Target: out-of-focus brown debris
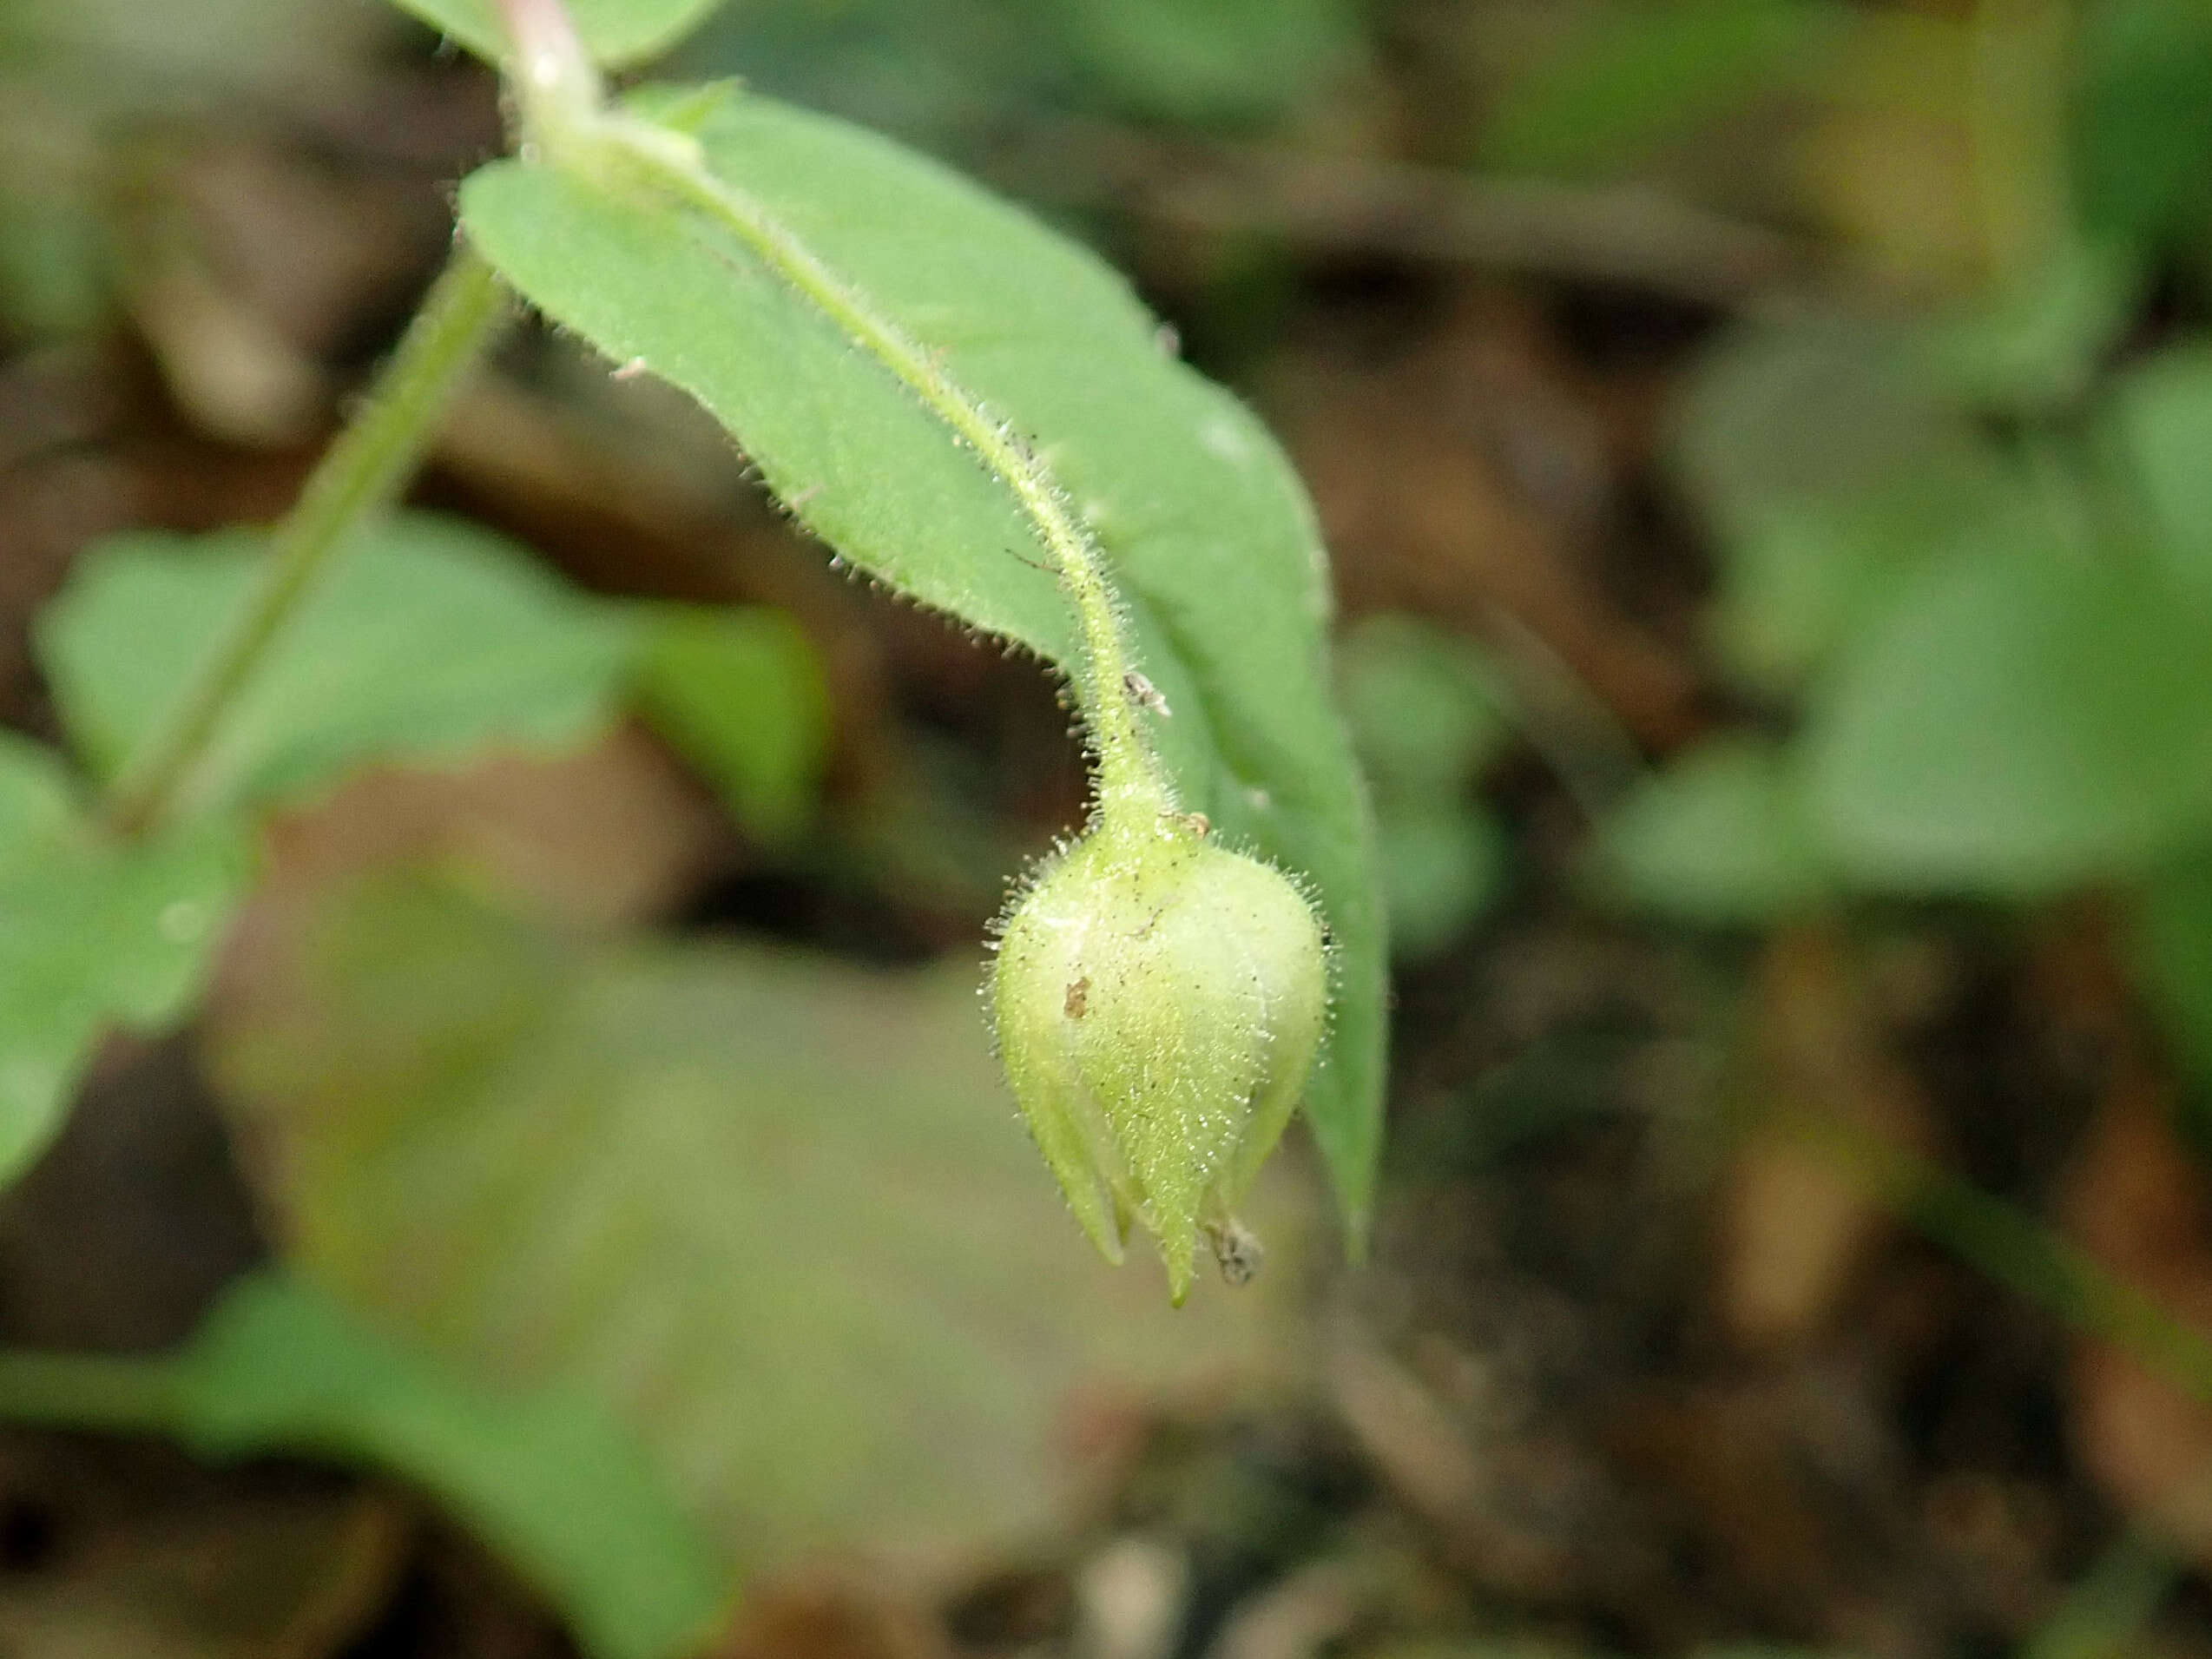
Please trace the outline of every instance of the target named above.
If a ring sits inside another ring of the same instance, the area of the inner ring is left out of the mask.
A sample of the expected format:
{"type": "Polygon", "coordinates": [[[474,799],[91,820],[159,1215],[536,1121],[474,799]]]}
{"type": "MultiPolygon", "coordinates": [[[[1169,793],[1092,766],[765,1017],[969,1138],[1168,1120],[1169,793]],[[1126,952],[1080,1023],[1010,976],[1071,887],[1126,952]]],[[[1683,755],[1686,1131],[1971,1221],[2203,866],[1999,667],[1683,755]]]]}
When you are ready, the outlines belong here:
{"type": "Polygon", "coordinates": [[[1932,1117],[1919,1083],[1884,1046],[1833,924],[1814,923],[1781,931],[1765,948],[1752,1018],[1757,1050],[1750,1086],[1757,1115],[1737,1152],[1725,1190],[1720,1313],[1738,1340],[1756,1350],[1784,1346],[1815,1337],[1834,1318],[1870,1253],[1893,1228],[1891,1216],[1864,1181],[1817,1132],[1824,1119],[1926,1154],[1932,1148],[1932,1117]]]}
{"type": "MultiPolygon", "coordinates": [[[[2212,1333],[2212,1206],[2201,1162],[2184,1145],[2173,1123],[2176,1103],[2171,1089],[2146,1066],[2123,1065],[2103,1100],[2068,1188],[2067,1208],[2073,1237],[2101,1264],[2201,1331],[2212,1333]]],[[[2212,1561],[2212,1400],[2189,1393],[2176,1380],[2110,1343],[2084,1340],[2077,1345],[2072,1363],[2073,1438],[2084,1463],[2117,1501],[2173,1538],[2199,1561],[2212,1561]]]]}
{"type": "Polygon", "coordinates": [[[1681,742],[1696,726],[1697,680],[1687,664],[1609,597],[1596,575],[1599,546],[1615,512],[1613,458],[1598,415],[1578,398],[1531,309],[1504,292],[1476,289],[1435,328],[1376,362],[1323,342],[1276,375],[1269,399],[1317,505],[1332,550],[1340,598],[1349,611],[1405,609],[1494,639],[1508,623],[1527,631],[1642,741],[1663,748],[1681,742]]]}
{"type": "Polygon", "coordinates": [[[1549,1471],[1512,1454],[1512,1437],[1502,1435],[1478,1450],[1454,1414],[1416,1373],[1374,1346],[1346,1333],[1332,1345],[1327,1374],[1335,1405],[1361,1447],[1411,1509],[1432,1527],[1454,1561],[1498,1591],[1537,1599],[1555,1599],[1576,1582],[1576,1553],[1558,1524],[1570,1512],[1542,1504],[1541,1489],[1555,1481],[1573,1485],[1569,1447],[1552,1448],[1564,1457],[1549,1471]],[[1539,1476],[1533,1491],[1523,1484],[1529,1474],[1539,1476]]]}
{"type": "Polygon", "coordinates": [[[30,1579],[16,1575],[0,1593],[0,1651],[56,1659],[332,1659],[361,1635],[393,1592],[412,1531],[404,1506],[388,1495],[356,1493],[232,1496],[226,1499],[102,1528],[90,1544],[30,1579]]]}
{"type": "Polygon", "coordinates": [[[1096,122],[1071,122],[1030,133],[1004,148],[998,170],[1023,194],[1050,199],[1110,200],[1138,215],[1214,235],[1263,234],[1306,251],[1392,257],[1491,271],[1627,283],[1706,304],[1733,304],[1804,279],[1811,264],[1810,249],[1785,234],[1653,191],[1629,187],[1593,188],[1537,179],[1497,179],[1368,156],[1323,155],[1185,142],[1096,122]]]}
{"type": "Polygon", "coordinates": [[[900,1596],[864,1571],[854,1570],[759,1585],[748,1597],[730,1630],[701,1659],[950,1659],[952,1652],[936,1614],[925,1603],[900,1596]]]}

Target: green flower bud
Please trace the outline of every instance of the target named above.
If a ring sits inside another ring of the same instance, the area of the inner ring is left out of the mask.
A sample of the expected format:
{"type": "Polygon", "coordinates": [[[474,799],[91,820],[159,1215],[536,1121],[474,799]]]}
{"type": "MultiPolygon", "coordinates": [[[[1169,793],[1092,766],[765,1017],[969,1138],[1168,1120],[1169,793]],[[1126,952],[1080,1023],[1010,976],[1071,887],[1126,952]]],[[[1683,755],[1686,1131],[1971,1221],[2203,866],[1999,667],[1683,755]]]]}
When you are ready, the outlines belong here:
{"type": "Polygon", "coordinates": [[[1129,1218],[1140,1218],[1155,1236],[1177,1304],[1185,1299],[1201,1235],[1212,1240],[1228,1277],[1249,1276],[1257,1247],[1230,1215],[1296,1107],[1325,1030],[1328,997],[1324,932],[1313,908],[1291,879],[1270,866],[1208,843],[1205,820],[1174,813],[1108,815],[1096,829],[1046,864],[1004,920],[990,987],[1001,1059],[1032,1134],[1081,1223],[1109,1259],[1118,1261],[1129,1218]]]}

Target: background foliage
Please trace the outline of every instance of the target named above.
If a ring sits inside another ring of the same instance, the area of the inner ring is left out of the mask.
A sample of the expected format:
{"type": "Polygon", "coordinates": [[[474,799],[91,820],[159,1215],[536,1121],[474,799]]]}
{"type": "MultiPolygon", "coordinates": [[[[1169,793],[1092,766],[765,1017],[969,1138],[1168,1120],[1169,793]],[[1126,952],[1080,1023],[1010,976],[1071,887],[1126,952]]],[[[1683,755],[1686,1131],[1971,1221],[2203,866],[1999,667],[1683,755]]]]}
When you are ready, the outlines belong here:
{"type": "Polygon", "coordinates": [[[1083,774],[1045,665],[1070,661],[1065,610],[1019,516],[905,394],[731,241],[504,162],[490,76],[485,6],[243,0],[145,9],[0,3],[0,1643],[68,1655],[1077,1652],[1134,1659],[1517,1651],[2194,1651],[2212,1386],[2203,1103],[2212,1089],[2212,16],[2193,0],[1454,4],[1452,0],[762,0],[576,6],[630,81],[743,79],[744,95],[681,108],[708,152],[1055,460],[1119,568],[1189,801],[1315,882],[1336,928],[1344,989],[1313,1129],[1254,1217],[1273,1253],[1261,1287],[1169,1314],[1149,1275],[1090,1261],[998,1090],[970,991],[1004,878],[1082,816],[1083,774]],[[299,478],[438,260],[462,178],[469,230],[552,322],[512,336],[458,405],[408,510],[355,544],[228,717],[160,833],[121,845],[99,794],[210,647],[299,478]],[[1340,1262],[1322,1169],[1373,1227],[1371,1262],[1340,1262]],[[1387,967],[1390,1136],[1377,1171],[1387,967]]]}

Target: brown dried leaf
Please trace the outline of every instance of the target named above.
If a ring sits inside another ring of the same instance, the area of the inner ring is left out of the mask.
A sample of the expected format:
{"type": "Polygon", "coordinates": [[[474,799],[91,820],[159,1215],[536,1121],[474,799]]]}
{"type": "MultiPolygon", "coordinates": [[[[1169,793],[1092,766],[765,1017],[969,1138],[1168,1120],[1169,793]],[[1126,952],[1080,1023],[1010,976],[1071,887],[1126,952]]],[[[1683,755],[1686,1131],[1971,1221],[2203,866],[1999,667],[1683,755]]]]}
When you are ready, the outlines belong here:
{"type": "Polygon", "coordinates": [[[1869,1254],[1892,1229],[1887,1213],[1866,1184],[1835,1152],[1807,1138],[1803,1119],[1830,1119],[1923,1149],[1932,1138],[1928,1105],[1911,1074],[1883,1050],[1832,926],[1815,924],[1782,932],[1771,943],[1762,966],[1757,1019],[1762,1084],[1770,1113],[1748,1133],[1737,1155],[1726,1195],[1720,1297],[1723,1315],[1737,1339],[1754,1347],[1785,1346],[1814,1336],[1836,1313],[1869,1254]]]}
{"type": "MultiPolygon", "coordinates": [[[[2174,1132],[2169,1087],[2144,1066],[2123,1063],[2107,1095],[2069,1185],[2066,1206],[2071,1234],[2092,1256],[2184,1320],[2212,1332],[2212,1210],[2201,1164],[2174,1132]]],[[[2110,1344],[2085,1340],[2077,1345],[2072,1363],[2073,1435],[2079,1454],[2096,1478],[2122,1506],[2170,1534],[2201,1562],[2212,1560],[2212,1406],[2186,1392],[2168,1377],[2110,1344]]]]}

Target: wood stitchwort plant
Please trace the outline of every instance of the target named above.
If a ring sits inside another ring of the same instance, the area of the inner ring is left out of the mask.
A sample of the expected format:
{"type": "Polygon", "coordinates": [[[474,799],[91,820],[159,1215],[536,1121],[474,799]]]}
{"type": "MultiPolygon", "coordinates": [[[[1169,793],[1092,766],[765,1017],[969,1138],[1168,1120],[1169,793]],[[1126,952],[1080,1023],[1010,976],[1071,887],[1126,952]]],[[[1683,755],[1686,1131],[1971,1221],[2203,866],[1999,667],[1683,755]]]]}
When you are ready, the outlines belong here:
{"type": "MultiPolygon", "coordinates": [[[[1093,824],[1033,876],[1002,919],[987,994],[1013,1094],[1083,1229],[1116,1260],[1132,1220],[1155,1232],[1179,1302],[1202,1236],[1234,1275],[1255,1259],[1232,1208],[1302,1100],[1358,1242],[1372,1184],[1380,1115],[1383,949],[1363,795],[1326,686],[1327,565],[1302,492],[1263,429],[1232,398],[1182,366],[1117,276],[1023,214],[881,139],[730,87],[642,87],[610,99],[604,73],[666,45],[712,5],[694,0],[512,1],[403,0],[405,8],[503,67],[519,148],[462,184],[456,251],[376,387],[258,556],[235,544],[229,587],[183,627],[141,618],[148,660],[129,685],[88,643],[124,609],[113,588],[183,581],[175,546],[146,547],[134,571],[64,601],[46,655],[79,761],[106,786],[89,811],[59,758],[25,750],[7,781],[23,800],[0,871],[53,905],[50,859],[74,859],[73,905],[125,908],[94,950],[135,928],[149,959],[122,975],[38,954],[44,932],[18,925],[7,947],[58,994],[51,1016],[0,1030],[7,1164],[20,1169],[49,1136],[100,1033],[113,1021],[156,1028],[184,1013],[250,872],[254,818],[329,786],[346,766],[498,741],[563,741],[582,710],[524,686],[415,688],[409,708],[332,732],[287,703],[280,667],[313,655],[306,619],[346,571],[389,563],[378,542],[446,405],[511,310],[510,291],[615,361],[659,374],[706,405],[791,514],[847,563],[898,592],[1044,659],[1065,673],[1096,776],[1093,824]]],[[[563,673],[604,681],[635,643],[604,622],[567,642],[563,673]]],[[[409,519],[399,541],[450,535],[409,519]]]]}
{"type": "Polygon", "coordinates": [[[1037,451],[739,185],[714,176],[689,134],[605,108],[598,76],[560,9],[550,0],[510,0],[525,142],[550,165],[694,212],[734,237],[885,368],[966,446],[1034,526],[1076,615],[1078,638],[1072,683],[1096,774],[1096,820],[1081,843],[1057,854],[1004,918],[989,994],[1007,1074],[1039,1146],[1088,1233],[1115,1260],[1133,1213],[1156,1233],[1176,1301],[1186,1294],[1201,1225],[1226,1239],[1237,1227],[1228,1211],[1277,1139],[1302,1091],[1323,1030],[1327,993],[1321,928],[1296,885],[1267,866],[1210,844],[1206,818],[1181,812],[1144,725],[1166,705],[1133,662],[1105,556],[1037,451]]]}
{"type": "MultiPolygon", "coordinates": [[[[1380,1119],[1384,945],[1364,793],[1328,689],[1327,564],[1303,491],[1267,432],[1238,402],[1182,365],[1121,280],[1088,253],[940,168],[867,132],[733,89],[637,86],[610,100],[602,76],[662,49],[712,8],[712,0],[405,0],[405,9],[504,69],[518,146],[462,183],[455,251],[392,356],[282,521],[267,531],[120,535],[88,550],[36,629],[63,744],[0,735],[0,1181],[18,1177],[53,1139],[107,1032],[168,1030],[194,1011],[230,920],[252,889],[264,823],[372,766],[443,765],[491,748],[573,750],[630,708],[711,778],[740,821],[772,842],[794,788],[774,730],[804,727],[810,655],[773,616],[582,596],[482,527],[394,508],[456,397],[521,300],[614,364],[655,373],[702,405],[795,520],[856,571],[1066,675],[1096,777],[1090,833],[1037,871],[1004,919],[988,988],[1012,1090],[1085,1233],[1116,1257],[1132,1221],[1155,1232],[1178,1301],[1204,1240],[1232,1278],[1257,1261],[1234,1206],[1296,1107],[1308,1115],[1356,1248],[1373,1184],[1380,1119]],[[682,708],[760,686],[787,688],[721,722],[760,752],[736,755],[687,735],[682,708]]],[[[285,1259],[239,1283],[175,1355],[0,1354],[0,1413],[16,1421],[164,1433],[221,1458],[280,1448],[379,1464],[432,1491],[565,1610],[585,1650],[609,1659],[672,1659],[721,1616],[746,1541],[723,1496],[757,1469],[741,1433],[698,1456],[699,1419],[643,1420],[629,1380],[658,1388],[667,1355],[624,1351],[622,1381],[541,1353],[511,1373],[385,1300],[359,1241],[422,1224],[354,1145],[284,1177],[285,1259]],[[667,1439],[682,1432],[687,1478],[673,1491],[667,1439]]],[[[715,1163],[797,1097],[777,1054],[719,1063],[760,1083],[681,1121],[703,1156],[600,1145],[591,1197],[542,1167],[529,1175],[548,1283],[574,1287],[556,1217],[604,1196],[646,1201],[675,1258],[780,1280],[763,1254],[806,1248],[760,1171],[715,1163]],[[713,1170],[712,1213],[651,1185],[713,1170]],[[757,1221],[726,1222],[733,1191],[760,1201],[757,1221]]],[[[681,1004],[660,959],[640,957],[609,981],[566,960],[531,996],[578,995],[614,1065],[559,1132],[621,1136],[628,1075],[655,1086],[681,1059],[648,1052],[714,987],[756,999],[731,1030],[786,1030],[774,983],[690,945],[681,1004]]],[[[404,1109],[482,1214],[449,1214],[450,1302],[478,1295],[482,1254],[514,1242],[514,1155],[493,1135],[504,1104],[448,1101],[430,1078],[364,1081],[347,1070],[363,1124],[404,1109]]],[[[964,1125],[885,1096],[882,1115],[933,1168],[930,1236],[964,1231],[998,1260],[1010,1221],[959,1188],[964,1125]]],[[[767,1419],[795,1408],[789,1385],[843,1361],[828,1333],[715,1327],[767,1419]]],[[[853,980],[832,1010],[818,982],[797,1049],[920,1000],[853,980]]],[[[569,1319],[576,1307],[500,1303],[496,1327],[569,1319]]],[[[697,1319],[691,1280],[674,1270],[656,1290],[697,1319]]],[[[817,1275],[829,1296],[879,1294],[841,1279],[842,1255],[817,1275]]],[[[820,1125],[826,1157],[848,1155],[854,1126],[820,1125]]]]}

